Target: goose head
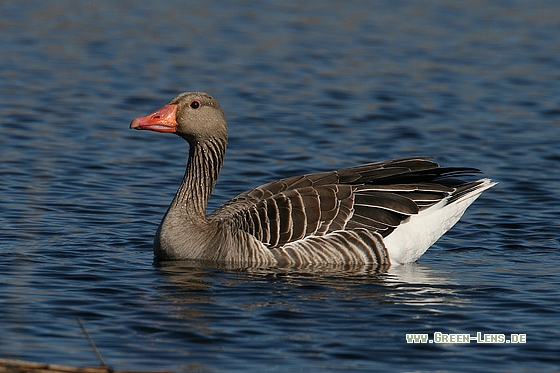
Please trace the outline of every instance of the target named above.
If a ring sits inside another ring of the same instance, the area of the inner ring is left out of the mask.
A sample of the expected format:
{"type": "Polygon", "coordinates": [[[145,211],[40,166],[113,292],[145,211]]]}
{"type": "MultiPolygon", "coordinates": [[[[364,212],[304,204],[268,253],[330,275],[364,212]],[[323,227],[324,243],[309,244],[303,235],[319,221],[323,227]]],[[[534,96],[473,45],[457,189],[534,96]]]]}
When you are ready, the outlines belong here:
{"type": "Polygon", "coordinates": [[[227,140],[227,124],[222,109],[216,100],[211,96],[205,93],[199,92],[186,92],[178,95],[161,108],[148,115],[134,119],[130,125],[130,129],[147,130],[168,133],[174,133],[185,139],[190,143],[203,142],[216,139],[223,140],[227,140]]]}

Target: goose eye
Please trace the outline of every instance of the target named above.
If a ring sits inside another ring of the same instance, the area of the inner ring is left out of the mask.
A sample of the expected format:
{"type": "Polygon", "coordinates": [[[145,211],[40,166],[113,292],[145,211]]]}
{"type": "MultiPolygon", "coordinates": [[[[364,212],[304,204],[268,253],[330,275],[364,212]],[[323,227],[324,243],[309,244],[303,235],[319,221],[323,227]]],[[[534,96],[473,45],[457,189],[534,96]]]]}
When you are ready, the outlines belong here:
{"type": "Polygon", "coordinates": [[[200,102],[196,100],[190,103],[190,107],[193,109],[198,109],[200,106],[200,102]]]}

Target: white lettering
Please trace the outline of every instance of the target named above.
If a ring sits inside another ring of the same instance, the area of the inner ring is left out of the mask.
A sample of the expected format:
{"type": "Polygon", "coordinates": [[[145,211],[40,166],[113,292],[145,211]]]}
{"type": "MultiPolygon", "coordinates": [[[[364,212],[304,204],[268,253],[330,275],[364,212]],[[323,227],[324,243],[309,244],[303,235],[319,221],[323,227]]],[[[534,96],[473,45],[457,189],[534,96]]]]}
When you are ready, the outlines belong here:
{"type": "Polygon", "coordinates": [[[426,334],[406,334],[406,339],[407,343],[427,343],[428,339],[428,335],[426,334]]]}
{"type": "Polygon", "coordinates": [[[511,343],[526,343],[526,334],[511,334],[510,339],[511,343]]]}
{"type": "Polygon", "coordinates": [[[469,334],[450,334],[438,332],[434,332],[432,340],[428,339],[428,334],[406,334],[406,339],[407,343],[433,343],[446,344],[467,343],[471,343],[471,341],[475,341],[477,343],[527,343],[526,334],[510,334],[510,338],[506,340],[506,335],[501,333],[491,333],[485,334],[477,331],[476,336],[469,334]]]}

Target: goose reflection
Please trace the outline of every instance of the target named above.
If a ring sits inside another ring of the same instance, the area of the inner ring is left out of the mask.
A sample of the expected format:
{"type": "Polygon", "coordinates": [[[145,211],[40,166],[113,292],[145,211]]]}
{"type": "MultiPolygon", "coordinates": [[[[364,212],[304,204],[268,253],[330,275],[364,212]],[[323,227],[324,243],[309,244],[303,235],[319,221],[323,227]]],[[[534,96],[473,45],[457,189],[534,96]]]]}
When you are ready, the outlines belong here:
{"type": "Polygon", "coordinates": [[[282,290],[287,294],[296,290],[298,300],[322,298],[326,300],[332,298],[357,299],[368,298],[377,299],[381,302],[424,304],[453,302],[458,300],[452,295],[461,287],[450,278],[448,272],[432,268],[427,264],[414,263],[386,268],[371,266],[348,266],[321,268],[310,267],[298,268],[291,267],[249,268],[228,268],[222,265],[189,261],[155,262],[161,276],[163,296],[173,298],[180,304],[182,299],[186,304],[197,303],[199,298],[206,303],[224,294],[239,296],[241,305],[244,301],[253,302],[255,296],[266,296],[282,290]]]}

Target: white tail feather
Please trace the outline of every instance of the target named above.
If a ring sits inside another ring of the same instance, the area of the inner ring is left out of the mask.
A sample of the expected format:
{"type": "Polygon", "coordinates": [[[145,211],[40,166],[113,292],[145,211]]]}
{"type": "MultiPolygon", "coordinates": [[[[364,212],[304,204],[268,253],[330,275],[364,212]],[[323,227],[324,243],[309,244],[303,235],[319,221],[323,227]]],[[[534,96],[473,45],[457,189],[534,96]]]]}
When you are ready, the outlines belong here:
{"type": "Polygon", "coordinates": [[[482,179],[480,185],[475,189],[467,193],[459,199],[448,204],[448,199],[445,199],[433,206],[420,212],[419,214],[411,216],[383,240],[388,251],[391,262],[394,265],[414,262],[420,258],[425,252],[431,246],[445,233],[454,226],[464,213],[467,208],[479,197],[482,192],[497,184],[489,179],[482,179]]]}

